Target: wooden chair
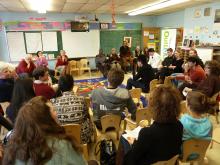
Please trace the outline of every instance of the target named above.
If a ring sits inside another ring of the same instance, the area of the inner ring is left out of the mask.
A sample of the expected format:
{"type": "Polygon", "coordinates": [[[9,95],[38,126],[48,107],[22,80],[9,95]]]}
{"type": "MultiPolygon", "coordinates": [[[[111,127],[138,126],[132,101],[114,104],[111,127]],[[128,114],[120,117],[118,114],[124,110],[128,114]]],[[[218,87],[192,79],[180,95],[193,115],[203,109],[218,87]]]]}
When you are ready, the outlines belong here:
{"type": "Polygon", "coordinates": [[[69,65],[70,69],[69,67],[70,71],[71,76],[72,74],[72,72],[77,72],[78,76],[79,74],[79,68],[77,66],[77,61],[73,60],[71,60],[70,62],[69,60],[69,65]]]}
{"type": "MultiPolygon", "coordinates": [[[[219,115],[219,106],[220,105],[216,104],[214,115],[216,119],[217,124],[219,124],[218,113],[219,115]]],[[[218,103],[216,102],[218,95],[220,95],[220,92],[217,92],[217,93],[213,95],[210,99],[211,102],[216,103],[214,102],[218,103]]]]}
{"type": "Polygon", "coordinates": [[[175,165],[179,156],[180,155],[176,155],[170,159],[166,161],[160,161],[153,164],[154,165],[175,165]]]}
{"type": "Polygon", "coordinates": [[[186,104],[186,100],[184,100],[180,102],[180,109],[182,114],[184,114],[188,112],[188,110],[186,104]]]}
{"type": "Polygon", "coordinates": [[[11,102],[4,102],[0,103],[0,104],[4,112],[4,114],[6,114],[6,110],[10,103],[11,102]]]}
{"type": "Polygon", "coordinates": [[[152,113],[149,107],[145,108],[137,109],[136,114],[136,120],[135,122],[130,119],[131,118],[126,117],[124,120],[124,130],[126,129],[127,123],[129,123],[136,126],[137,127],[141,121],[146,120],[148,121],[148,127],[151,123],[152,119],[152,113]]]}
{"type": "Polygon", "coordinates": [[[164,85],[167,86],[172,87],[173,85],[171,81],[171,77],[167,76],[166,78],[165,76],[164,85]]]}
{"type": "Polygon", "coordinates": [[[159,83],[158,79],[153,79],[152,81],[151,79],[150,86],[150,92],[151,92],[156,88],[158,83],[159,83]]]}
{"type": "Polygon", "coordinates": [[[87,59],[81,59],[80,62],[80,68],[79,66],[80,70],[80,74],[82,71],[88,70],[88,71],[90,75],[90,79],[91,77],[91,70],[89,66],[89,63],[87,59]]]}
{"type": "Polygon", "coordinates": [[[129,90],[129,92],[135,104],[139,104],[141,108],[142,107],[143,107],[140,101],[141,94],[142,90],[141,88],[136,88],[129,90]]]}
{"type": "Polygon", "coordinates": [[[117,134],[117,141],[119,138],[120,125],[121,121],[121,116],[112,114],[110,114],[108,115],[102,116],[101,119],[102,133],[105,133],[107,129],[108,128],[112,127],[116,129],[115,130],[117,134]]]}
{"type": "Polygon", "coordinates": [[[195,162],[199,162],[199,164],[203,164],[202,163],[204,160],[205,155],[208,147],[211,141],[212,140],[196,139],[190,139],[192,140],[187,140],[183,142],[183,151],[182,155],[183,154],[181,159],[180,160],[181,162],[186,163],[190,163],[190,165],[191,165],[195,162]],[[194,158],[196,159],[190,160],[189,157],[191,155],[195,155],[193,154],[198,154],[198,157],[194,158]]]}
{"type": "Polygon", "coordinates": [[[81,126],[78,124],[65,124],[67,125],[63,125],[63,126],[65,130],[66,134],[72,137],[76,140],[76,143],[82,147],[83,153],[84,156],[86,160],[89,160],[89,158],[87,144],[81,144],[81,126]]]}
{"type": "Polygon", "coordinates": [[[215,128],[213,131],[212,141],[211,144],[210,148],[214,147],[213,146],[214,141],[215,143],[220,144],[220,136],[219,131],[220,133],[220,128],[215,128]]]}

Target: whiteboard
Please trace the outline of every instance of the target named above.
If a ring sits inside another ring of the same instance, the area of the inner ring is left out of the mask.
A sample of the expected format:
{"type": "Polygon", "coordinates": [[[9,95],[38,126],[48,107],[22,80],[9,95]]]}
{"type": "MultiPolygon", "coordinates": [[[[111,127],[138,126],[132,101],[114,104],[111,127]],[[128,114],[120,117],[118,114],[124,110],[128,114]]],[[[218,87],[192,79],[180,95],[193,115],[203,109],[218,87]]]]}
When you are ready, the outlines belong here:
{"type": "Polygon", "coordinates": [[[25,47],[25,43],[24,39],[23,32],[8,32],[7,35],[7,41],[9,50],[10,58],[11,61],[19,61],[23,58],[25,57],[26,53],[25,47]]]}
{"type": "Polygon", "coordinates": [[[42,39],[43,47],[43,51],[58,51],[57,38],[57,32],[42,32],[42,39]]]}
{"type": "Polygon", "coordinates": [[[79,32],[63,31],[62,34],[63,49],[65,50],[68,57],[74,58],[79,57],[95,57],[98,53],[100,46],[100,34],[99,30],[92,30],[88,32],[79,32]]]}
{"type": "Polygon", "coordinates": [[[41,35],[40,31],[39,33],[29,33],[25,32],[26,43],[27,49],[27,53],[36,53],[38,51],[42,51],[42,44],[41,35]]]}

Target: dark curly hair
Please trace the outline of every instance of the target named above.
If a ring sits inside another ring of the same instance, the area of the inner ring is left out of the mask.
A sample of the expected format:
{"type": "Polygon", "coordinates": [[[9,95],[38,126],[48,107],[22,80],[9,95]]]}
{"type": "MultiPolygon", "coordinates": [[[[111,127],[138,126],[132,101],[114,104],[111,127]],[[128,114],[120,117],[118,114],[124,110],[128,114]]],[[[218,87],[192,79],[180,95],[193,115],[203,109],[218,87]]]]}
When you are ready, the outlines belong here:
{"type": "Polygon", "coordinates": [[[176,122],[178,119],[180,112],[180,104],[181,98],[178,90],[172,87],[169,87],[162,85],[158,87],[150,93],[149,104],[150,109],[151,109],[153,114],[153,118],[156,122],[161,123],[167,123],[176,122]]]}
{"type": "Polygon", "coordinates": [[[74,142],[72,138],[66,135],[64,128],[58,124],[52,116],[51,112],[47,99],[41,96],[39,96],[32,99],[21,108],[18,114],[14,128],[14,133],[8,143],[5,149],[5,152],[3,160],[3,165],[9,165],[14,164],[16,160],[20,160],[24,162],[28,162],[30,160],[33,165],[43,165],[52,158],[54,150],[53,148],[48,146],[47,142],[47,138],[50,137],[58,139],[66,140],[70,142],[75,150],[78,151],[78,150],[75,146],[74,142]]]}
{"type": "Polygon", "coordinates": [[[208,67],[210,69],[210,73],[211,75],[220,76],[220,63],[218,61],[214,60],[210,61],[208,61],[205,63],[205,67],[208,67]]]}

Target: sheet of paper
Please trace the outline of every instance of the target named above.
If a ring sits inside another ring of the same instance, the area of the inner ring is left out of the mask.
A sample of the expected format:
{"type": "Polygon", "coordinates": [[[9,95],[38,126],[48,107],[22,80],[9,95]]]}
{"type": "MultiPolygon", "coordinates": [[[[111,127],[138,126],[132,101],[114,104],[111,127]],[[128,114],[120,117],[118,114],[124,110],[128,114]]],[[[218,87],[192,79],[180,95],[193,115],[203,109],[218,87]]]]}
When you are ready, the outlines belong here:
{"type": "Polygon", "coordinates": [[[139,126],[133,130],[125,130],[126,134],[121,135],[126,139],[129,137],[133,137],[133,138],[137,139],[140,131],[140,130],[143,128],[139,126]]]}

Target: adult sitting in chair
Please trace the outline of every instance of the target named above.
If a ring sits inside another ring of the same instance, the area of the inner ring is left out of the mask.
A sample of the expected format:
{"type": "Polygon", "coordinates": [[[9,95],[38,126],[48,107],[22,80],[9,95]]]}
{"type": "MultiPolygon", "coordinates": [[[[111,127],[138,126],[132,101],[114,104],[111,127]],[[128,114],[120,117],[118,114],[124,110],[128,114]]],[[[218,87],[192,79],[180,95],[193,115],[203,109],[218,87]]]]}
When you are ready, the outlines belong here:
{"type": "Polygon", "coordinates": [[[149,50],[148,48],[149,58],[148,64],[150,64],[151,65],[153,69],[155,74],[157,74],[159,68],[161,64],[161,58],[159,54],[155,52],[156,51],[152,48],[150,48],[149,50]]]}
{"type": "Polygon", "coordinates": [[[16,71],[19,76],[19,77],[24,78],[28,77],[32,77],[32,73],[33,71],[36,67],[32,59],[32,54],[27,54],[27,56],[23,59],[21,60],[16,69],[16,71]]]}
{"type": "Polygon", "coordinates": [[[121,65],[119,64],[120,62],[120,58],[117,53],[115,48],[112,48],[111,51],[111,53],[108,60],[111,66],[111,68],[116,68],[121,69],[121,65]]]}
{"type": "Polygon", "coordinates": [[[154,73],[152,68],[148,63],[147,65],[146,56],[144,55],[140,55],[137,60],[137,64],[139,68],[139,69],[136,75],[135,74],[132,80],[132,78],[128,79],[127,83],[127,87],[125,87],[129,90],[133,88],[132,87],[138,88],[142,88],[143,93],[144,92],[148,92],[149,91],[149,87],[150,81],[154,79],[154,73]]]}
{"type": "Polygon", "coordinates": [[[167,51],[167,56],[162,62],[162,63],[159,68],[159,78],[161,85],[164,81],[165,77],[170,75],[172,72],[173,71],[170,67],[173,63],[175,59],[174,55],[173,54],[173,50],[172,48],[168,48],[167,51]]]}
{"type": "Polygon", "coordinates": [[[200,82],[196,88],[184,88],[183,92],[188,93],[190,91],[194,90],[199,91],[206,95],[206,96],[211,97],[215,94],[220,91],[220,63],[218,61],[214,60],[210,61],[207,61],[205,64],[205,68],[206,78],[202,81],[200,82]]]}
{"type": "Polygon", "coordinates": [[[60,50],[60,54],[57,58],[56,66],[55,67],[55,71],[56,69],[59,74],[60,74],[64,73],[68,64],[68,56],[67,56],[65,51],[64,50],[60,50]]]}
{"type": "Polygon", "coordinates": [[[61,96],[51,100],[52,103],[57,112],[58,118],[61,124],[69,124],[73,123],[82,125],[81,126],[81,140],[84,144],[90,142],[90,138],[92,134],[93,131],[89,117],[88,111],[84,97],[75,95],[73,91],[74,81],[72,76],[68,75],[65,75],[60,77],[58,84],[58,91],[60,92],[61,96]]]}
{"type": "Polygon", "coordinates": [[[17,79],[17,75],[13,69],[12,70],[11,72],[10,65],[10,64],[4,62],[0,62],[0,92],[1,90],[0,95],[0,102],[10,102],[12,95],[14,84],[14,80],[17,79]]]}
{"type": "Polygon", "coordinates": [[[195,57],[189,57],[188,60],[187,64],[188,68],[188,69],[185,70],[185,75],[181,76],[183,75],[178,76],[178,75],[175,77],[174,78],[181,80],[183,80],[184,83],[179,87],[180,92],[182,92],[185,87],[194,88],[196,88],[200,82],[204,80],[205,78],[205,73],[201,66],[198,63],[198,59],[195,57]]]}
{"type": "Polygon", "coordinates": [[[158,161],[168,160],[174,156],[180,154],[182,141],[183,127],[178,119],[180,112],[180,97],[178,91],[173,88],[162,85],[154,90],[152,93],[150,93],[149,105],[152,110],[154,122],[150,127],[146,127],[141,129],[138,136],[138,140],[130,137],[126,141],[122,136],[121,142],[126,150],[125,149],[125,153],[123,165],[147,165],[152,164],[158,161]]]}
{"type": "Polygon", "coordinates": [[[96,55],[95,60],[96,66],[98,69],[98,71],[99,69],[105,78],[106,76],[106,70],[105,66],[106,62],[105,64],[106,59],[105,54],[104,55],[102,48],[101,50],[100,48],[99,53],[100,54],[96,55]]]}
{"type": "Polygon", "coordinates": [[[93,113],[94,121],[98,129],[101,129],[101,124],[100,120],[102,116],[109,114],[114,114],[119,115],[124,117],[123,111],[124,111],[126,107],[128,110],[132,115],[132,119],[135,119],[136,106],[131,97],[128,90],[123,88],[120,88],[119,85],[121,85],[124,79],[124,73],[122,70],[114,68],[109,71],[108,76],[108,87],[98,88],[92,91],[91,98],[93,106],[93,113]]]}

